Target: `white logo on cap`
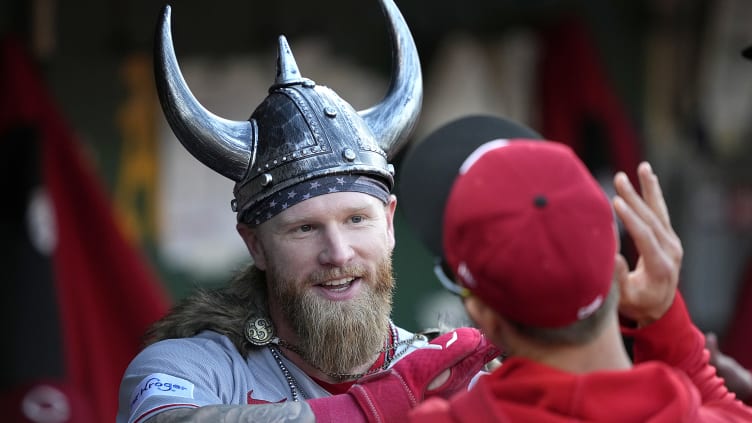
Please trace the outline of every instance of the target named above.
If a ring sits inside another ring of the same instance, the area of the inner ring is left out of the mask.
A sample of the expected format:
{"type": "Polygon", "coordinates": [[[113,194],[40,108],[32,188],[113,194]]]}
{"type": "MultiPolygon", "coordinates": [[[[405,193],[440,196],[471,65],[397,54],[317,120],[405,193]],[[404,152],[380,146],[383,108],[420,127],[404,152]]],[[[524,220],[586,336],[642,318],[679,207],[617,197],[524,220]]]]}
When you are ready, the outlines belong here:
{"type": "Polygon", "coordinates": [[[461,277],[469,287],[476,287],[476,282],[473,276],[467,266],[465,262],[461,262],[458,266],[457,275],[461,277]]]}
{"type": "Polygon", "coordinates": [[[603,295],[598,295],[591,303],[587,305],[582,307],[578,310],[577,315],[578,319],[581,320],[591,315],[602,305],[603,301],[603,295]]]}
{"type": "Polygon", "coordinates": [[[465,174],[474,163],[479,159],[486,153],[490,151],[498,148],[507,146],[509,144],[509,140],[505,139],[497,139],[485,143],[480,146],[473,151],[465,160],[461,166],[459,170],[459,175],[465,174]]]}

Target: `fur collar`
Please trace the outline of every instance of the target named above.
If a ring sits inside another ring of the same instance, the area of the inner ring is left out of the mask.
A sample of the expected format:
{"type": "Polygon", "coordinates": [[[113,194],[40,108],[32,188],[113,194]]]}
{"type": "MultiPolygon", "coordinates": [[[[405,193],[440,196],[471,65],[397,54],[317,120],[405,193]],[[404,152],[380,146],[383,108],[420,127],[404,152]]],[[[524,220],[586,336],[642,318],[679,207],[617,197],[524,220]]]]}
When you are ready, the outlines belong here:
{"type": "Polygon", "coordinates": [[[210,330],[223,334],[230,339],[241,354],[245,355],[255,347],[244,338],[244,326],[251,316],[268,316],[266,284],[265,273],[250,264],[225,286],[217,289],[200,289],[180,302],[163,318],[154,324],[146,333],[146,345],[165,339],[184,338],[193,336],[204,330],[210,330]]]}

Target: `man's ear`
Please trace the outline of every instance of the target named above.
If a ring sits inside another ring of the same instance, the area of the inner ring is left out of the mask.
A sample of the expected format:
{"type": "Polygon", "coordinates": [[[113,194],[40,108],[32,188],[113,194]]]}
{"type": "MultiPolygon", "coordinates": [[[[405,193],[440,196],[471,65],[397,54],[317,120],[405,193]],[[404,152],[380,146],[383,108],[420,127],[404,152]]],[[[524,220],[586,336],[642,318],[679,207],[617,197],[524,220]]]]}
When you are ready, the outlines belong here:
{"type": "Polygon", "coordinates": [[[476,296],[471,295],[464,300],[464,305],[468,315],[476,324],[481,331],[485,333],[488,338],[497,345],[501,345],[500,342],[503,336],[502,331],[502,319],[497,312],[476,296]]]}
{"type": "Polygon", "coordinates": [[[390,250],[394,248],[396,243],[395,239],[394,222],[394,216],[397,204],[397,200],[396,196],[392,194],[389,197],[388,203],[385,206],[385,211],[387,227],[387,235],[389,239],[390,250]]]}
{"type": "Polygon", "coordinates": [[[237,223],[236,229],[245,243],[248,250],[253,259],[254,264],[259,270],[266,271],[266,260],[263,246],[259,237],[257,228],[253,228],[243,223],[237,223]]]}

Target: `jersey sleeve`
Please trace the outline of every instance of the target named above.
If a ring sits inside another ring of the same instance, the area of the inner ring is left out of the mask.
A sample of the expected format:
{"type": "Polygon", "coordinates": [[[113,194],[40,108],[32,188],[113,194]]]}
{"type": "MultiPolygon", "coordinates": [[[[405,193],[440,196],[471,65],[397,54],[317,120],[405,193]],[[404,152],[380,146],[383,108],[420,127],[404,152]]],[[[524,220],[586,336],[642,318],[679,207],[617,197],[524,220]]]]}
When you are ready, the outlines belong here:
{"type": "Polygon", "coordinates": [[[705,341],[704,336],[692,322],[682,296],[677,292],[674,302],[670,308],[662,318],[655,322],[642,328],[636,329],[622,328],[623,333],[634,338],[634,358],[637,363],[652,360],[659,360],[683,371],[690,379],[700,392],[703,404],[716,403],[739,403],[726,387],[723,380],[717,376],[715,368],[709,364],[709,353],[705,348],[705,341]]]}
{"type": "Polygon", "coordinates": [[[160,341],[147,347],[135,357],[126,370],[120,387],[117,423],[132,423],[141,422],[160,412],[180,407],[200,407],[205,405],[225,403],[227,394],[223,390],[223,384],[231,384],[232,378],[231,370],[233,366],[231,352],[226,350],[221,344],[200,338],[187,338],[160,341]]]}

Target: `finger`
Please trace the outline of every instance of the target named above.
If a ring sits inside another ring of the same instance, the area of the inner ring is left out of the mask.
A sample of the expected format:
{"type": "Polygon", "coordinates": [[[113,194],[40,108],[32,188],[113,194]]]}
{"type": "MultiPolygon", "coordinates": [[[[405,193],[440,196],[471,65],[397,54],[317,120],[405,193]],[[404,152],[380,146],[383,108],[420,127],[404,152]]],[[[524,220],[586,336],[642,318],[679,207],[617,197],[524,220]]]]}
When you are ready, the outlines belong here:
{"type": "Polygon", "coordinates": [[[629,266],[625,257],[618,253],[615,255],[614,278],[619,284],[624,282],[628,279],[629,273],[629,266]]]}
{"type": "Polygon", "coordinates": [[[614,186],[619,197],[621,197],[636,214],[654,234],[656,238],[662,245],[667,244],[671,245],[675,244],[673,231],[669,232],[666,227],[653,210],[648,206],[640,195],[635,190],[628,178],[624,172],[618,172],[614,178],[614,186]]]}
{"type": "Polygon", "coordinates": [[[664,231],[658,234],[659,238],[666,251],[676,262],[680,262],[683,256],[683,250],[681,245],[681,241],[672,227],[668,210],[657,175],[653,171],[651,165],[647,162],[642,162],[638,168],[638,173],[642,189],[644,199],[648,205],[654,212],[657,218],[662,222],[664,231]]]}
{"type": "Polygon", "coordinates": [[[643,198],[647,204],[653,211],[667,229],[671,228],[670,218],[667,207],[657,175],[653,171],[651,165],[647,162],[642,162],[637,169],[639,179],[643,198]]]}
{"type": "Polygon", "coordinates": [[[622,255],[617,253],[615,257],[614,279],[619,287],[620,293],[620,303],[631,301],[631,296],[628,286],[629,274],[629,266],[626,260],[622,255]]]}
{"type": "Polygon", "coordinates": [[[616,196],[613,201],[615,211],[624,224],[646,266],[651,269],[663,271],[668,270],[664,251],[656,236],[654,231],[626,202],[622,197],[616,196]]]}
{"type": "Polygon", "coordinates": [[[713,353],[719,351],[718,343],[717,342],[717,338],[715,334],[711,332],[710,332],[705,335],[706,341],[706,348],[713,353]]]}

